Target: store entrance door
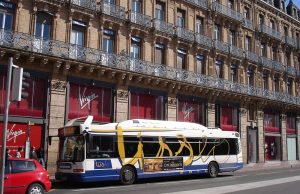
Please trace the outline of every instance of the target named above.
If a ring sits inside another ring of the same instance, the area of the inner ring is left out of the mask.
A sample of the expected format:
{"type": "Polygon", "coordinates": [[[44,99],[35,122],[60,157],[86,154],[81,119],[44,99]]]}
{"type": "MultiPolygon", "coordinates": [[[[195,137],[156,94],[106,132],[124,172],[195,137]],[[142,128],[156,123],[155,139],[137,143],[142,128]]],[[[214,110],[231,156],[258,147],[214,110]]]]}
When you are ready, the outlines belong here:
{"type": "Polygon", "coordinates": [[[247,145],[248,149],[248,163],[256,163],[257,161],[257,128],[248,127],[248,147],[247,145]]]}
{"type": "Polygon", "coordinates": [[[296,138],[292,137],[294,138],[287,138],[287,142],[288,156],[288,160],[296,160],[296,144],[297,146],[296,142],[296,138]]]}

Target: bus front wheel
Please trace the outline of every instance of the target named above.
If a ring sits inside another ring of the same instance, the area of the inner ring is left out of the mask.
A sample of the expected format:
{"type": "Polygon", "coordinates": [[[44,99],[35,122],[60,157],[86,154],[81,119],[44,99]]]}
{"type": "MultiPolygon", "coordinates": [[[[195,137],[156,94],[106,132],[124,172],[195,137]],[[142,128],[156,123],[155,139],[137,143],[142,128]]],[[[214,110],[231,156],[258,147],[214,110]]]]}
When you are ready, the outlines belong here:
{"type": "Polygon", "coordinates": [[[134,183],[136,179],[136,175],[135,171],[133,167],[126,165],[128,166],[125,166],[121,169],[120,174],[120,180],[121,184],[125,185],[129,185],[134,183]]]}
{"type": "Polygon", "coordinates": [[[208,166],[208,175],[210,178],[214,178],[218,176],[218,166],[216,162],[210,162],[208,166]]]}

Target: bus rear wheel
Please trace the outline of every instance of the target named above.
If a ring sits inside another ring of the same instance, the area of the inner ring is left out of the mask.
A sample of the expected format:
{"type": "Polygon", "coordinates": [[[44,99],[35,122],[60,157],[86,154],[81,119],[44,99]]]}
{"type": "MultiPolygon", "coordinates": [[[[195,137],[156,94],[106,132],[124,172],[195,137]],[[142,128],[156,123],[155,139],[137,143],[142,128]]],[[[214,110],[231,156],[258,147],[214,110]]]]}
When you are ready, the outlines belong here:
{"type": "Polygon", "coordinates": [[[210,178],[214,178],[218,176],[218,166],[216,162],[210,162],[208,166],[208,175],[210,178]]]}
{"type": "Polygon", "coordinates": [[[121,184],[125,185],[129,185],[134,183],[136,179],[136,175],[135,171],[133,167],[126,165],[128,166],[125,166],[121,169],[120,174],[120,180],[121,184]]]}

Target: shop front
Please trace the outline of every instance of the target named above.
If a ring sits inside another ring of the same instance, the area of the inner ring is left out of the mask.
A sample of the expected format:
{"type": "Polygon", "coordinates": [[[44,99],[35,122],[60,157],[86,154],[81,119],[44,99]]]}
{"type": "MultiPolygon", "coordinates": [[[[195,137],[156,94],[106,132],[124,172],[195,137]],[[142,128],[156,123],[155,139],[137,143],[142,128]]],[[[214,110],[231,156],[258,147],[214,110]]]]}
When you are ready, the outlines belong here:
{"type": "Polygon", "coordinates": [[[288,160],[297,160],[297,137],[296,122],[296,118],[294,115],[290,114],[290,115],[288,114],[286,118],[286,123],[287,141],[287,152],[288,160]]]}
{"type": "Polygon", "coordinates": [[[264,112],[264,136],[265,136],[264,140],[265,161],[268,161],[281,160],[281,137],[279,113],[269,112],[264,112]]]}

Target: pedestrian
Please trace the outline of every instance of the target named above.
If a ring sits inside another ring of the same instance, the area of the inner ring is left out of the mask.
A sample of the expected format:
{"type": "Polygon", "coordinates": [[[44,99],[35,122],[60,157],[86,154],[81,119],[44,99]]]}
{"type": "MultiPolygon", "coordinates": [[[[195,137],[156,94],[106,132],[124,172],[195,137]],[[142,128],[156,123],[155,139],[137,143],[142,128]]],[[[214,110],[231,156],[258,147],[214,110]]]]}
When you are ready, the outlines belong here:
{"type": "Polygon", "coordinates": [[[15,158],[16,157],[17,158],[21,158],[22,156],[21,152],[22,154],[23,150],[23,149],[20,145],[18,148],[18,152],[17,150],[15,158]]]}
{"type": "Polygon", "coordinates": [[[45,168],[44,154],[44,150],[43,147],[40,147],[40,148],[37,153],[38,160],[41,165],[45,168]]]}
{"type": "Polygon", "coordinates": [[[38,159],[35,147],[33,146],[31,147],[30,158],[33,159],[34,159],[38,161],[38,159]]]}
{"type": "Polygon", "coordinates": [[[10,149],[8,148],[6,148],[5,157],[5,166],[6,166],[8,162],[8,158],[12,157],[10,154],[10,149]]]}

